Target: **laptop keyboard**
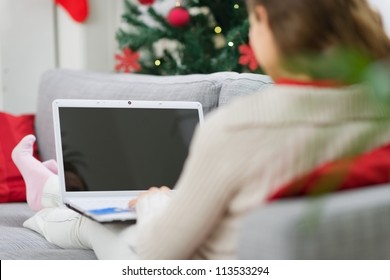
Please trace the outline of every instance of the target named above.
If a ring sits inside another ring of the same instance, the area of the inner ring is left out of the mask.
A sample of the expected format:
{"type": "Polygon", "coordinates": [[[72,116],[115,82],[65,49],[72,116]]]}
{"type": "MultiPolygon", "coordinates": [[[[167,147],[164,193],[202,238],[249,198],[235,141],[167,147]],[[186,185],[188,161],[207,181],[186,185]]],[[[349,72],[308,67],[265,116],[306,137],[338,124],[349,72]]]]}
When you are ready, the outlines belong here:
{"type": "Polygon", "coordinates": [[[109,208],[113,207],[117,208],[126,209],[128,208],[129,198],[123,199],[119,198],[119,199],[114,198],[116,199],[100,200],[95,200],[87,199],[89,200],[78,201],[77,204],[83,208],[88,210],[97,209],[109,208]]]}

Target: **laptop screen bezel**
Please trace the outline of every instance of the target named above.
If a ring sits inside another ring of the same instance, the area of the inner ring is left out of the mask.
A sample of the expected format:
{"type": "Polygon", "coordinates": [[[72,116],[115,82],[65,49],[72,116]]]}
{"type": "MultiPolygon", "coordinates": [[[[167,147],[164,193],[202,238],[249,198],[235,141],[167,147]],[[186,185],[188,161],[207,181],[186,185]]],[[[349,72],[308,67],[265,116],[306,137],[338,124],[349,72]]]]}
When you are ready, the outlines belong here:
{"type": "Polygon", "coordinates": [[[116,191],[80,191],[74,192],[66,191],[65,176],[63,158],[60,117],[60,108],[125,108],[132,109],[136,108],[165,109],[188,109],[197,110],[199,119],[199,125],[201,125],[204,121],[203,111],[201,103],[197,102],[179,101],[158,101],[124,100],[103,100],[61,99],[57,99],[52,102],[55,143],[55,147],[58,167],[58,176],[62,199],[66,203],[67,199],[74,198],[97,197],[135,196],[146,190],[116,191]]]}

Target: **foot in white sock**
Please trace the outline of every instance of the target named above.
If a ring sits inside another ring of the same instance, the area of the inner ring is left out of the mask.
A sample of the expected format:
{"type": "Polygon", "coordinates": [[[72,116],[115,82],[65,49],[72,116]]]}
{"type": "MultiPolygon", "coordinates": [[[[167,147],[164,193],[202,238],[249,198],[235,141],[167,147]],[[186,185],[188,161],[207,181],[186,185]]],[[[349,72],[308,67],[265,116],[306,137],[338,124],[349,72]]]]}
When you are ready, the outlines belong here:
{"type": "Polygon", "coordinates": [[[57,170],[55,164],[51,161],[43,163],[34,158],[33,153],[33,146],[36,139],[34,135],[26,135],[14,149],[12,153],[12,159],[22,175],[26,185],[26,192],[27,202],[31,209],[37,211],[42,209],[42,205],[41,201],[43,189],[48,179],[57,173],[52,172],[57,170]]]}
{"type": "Polygon", "coordinates": [[[56,161],[52,159],[44,162],[42,162],[43,165],[53,173],[56,174],[58,174],[58,166],[56,161]]]}

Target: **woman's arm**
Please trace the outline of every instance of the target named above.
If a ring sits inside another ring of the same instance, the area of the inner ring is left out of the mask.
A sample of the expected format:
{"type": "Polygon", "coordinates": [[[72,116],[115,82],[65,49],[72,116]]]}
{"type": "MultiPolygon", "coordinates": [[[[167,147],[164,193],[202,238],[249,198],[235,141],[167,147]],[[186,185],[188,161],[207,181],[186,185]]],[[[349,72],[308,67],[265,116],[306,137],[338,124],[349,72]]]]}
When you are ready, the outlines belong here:
{"type": "Polygon", "coordinates": [[[190,154],[171,200],[160,213],[156,213],[147,219],[140,219],[137,224],[138,230],[137,252],[141,258],[150,259],[189,259],[212,231],[223,215],[236,186],[240,183],[240,169],[243,165],[240,158],[236,159],[238,147],[243,143],[234,143],[235,139],[220,122],[216,117],[196,132],[190,154]]]}

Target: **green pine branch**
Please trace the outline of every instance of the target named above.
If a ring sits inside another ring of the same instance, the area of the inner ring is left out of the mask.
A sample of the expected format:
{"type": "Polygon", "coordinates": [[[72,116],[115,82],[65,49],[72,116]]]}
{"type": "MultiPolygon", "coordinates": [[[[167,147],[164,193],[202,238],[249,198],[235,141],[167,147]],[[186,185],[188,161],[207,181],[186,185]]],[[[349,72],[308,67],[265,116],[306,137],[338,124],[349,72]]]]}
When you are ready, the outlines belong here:
{"type": "Polygon", "coordinates": [[[191,15],[190,23],[186,27],[179,28],[171,26],[166,20],[166,16],[159,13],[152,6],[148,8],[147,14],[156,24],[152,26],[146,25],[142,19],[138,1],[125,0],[125,12],[121,19],[130,27],[125,29],[121,28],[117,30],[116,38],[121,49],[128,47],[134,51],[140,51],[142,54],[140,62],[142,69],[141,73],[149,74],[164,75],[201,73],[210,73],[218,71],[234,71],[241,72],[247,70],[238,63],[240,55],[238,49],[239,44],[246,44],[248,40],[248,25],[245,4],[245,0],[218,0],[214,1],[204,0],[190,0],[184,1],[183,6],[188,9],[199,8],[200,13],[191,15]],[[178,42],[173,54],[167,50],[163,50],[162,55],[158,56],[155,47],[161,39],[165,39],[178,42]],[[217,35],[214,30],[217,25],[223,29],[220,35],[225,37],[226,42],[234,42],[234,47],[226,46],[216,46],[214,40],[217,35]],[[204,14],[205,10],[209,10],[211,14],[204,14]],[[158,59],[161,64],[154,64],[158,59]],[[233,7],[236,3],[240,7],[233,7]]]}
{"type": "Polygon", "coordinates": [[[124,0],[125,10],[125,15],[129,15],[140,16],[142,14],[138,7],[140,6],[134,4],[129,0],[124,0]]]}

